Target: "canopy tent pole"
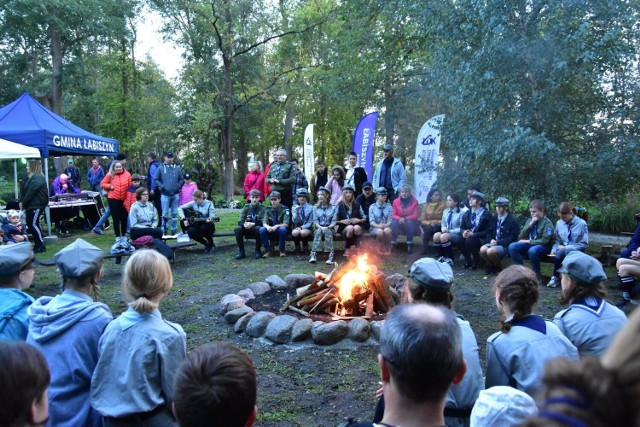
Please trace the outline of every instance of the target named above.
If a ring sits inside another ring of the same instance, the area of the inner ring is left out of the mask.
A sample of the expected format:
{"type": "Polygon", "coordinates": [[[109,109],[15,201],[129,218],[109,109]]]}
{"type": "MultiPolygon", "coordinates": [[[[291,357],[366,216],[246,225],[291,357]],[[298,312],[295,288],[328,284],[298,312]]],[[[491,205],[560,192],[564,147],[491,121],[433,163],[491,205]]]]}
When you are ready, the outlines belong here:
{"type": "Polygon", "coordinates": [[[18,200],[18,187],[17,168],[17,159],[14,159],[14,189],[15,199],[18,200]]]}
{"type": "MultiPolygon", "coordinates": [[[[52,237],[51,232],[50,206],[47,206],[45,210],[45,214],[48,230],[48,237],[50,238],[52,237]]],[[[49,195],[49,186],[48,165],[48,159],[46,156],[44,159],[45,168],[44,168],[46,187],[47,185],[47,192],[49,195]]]]}

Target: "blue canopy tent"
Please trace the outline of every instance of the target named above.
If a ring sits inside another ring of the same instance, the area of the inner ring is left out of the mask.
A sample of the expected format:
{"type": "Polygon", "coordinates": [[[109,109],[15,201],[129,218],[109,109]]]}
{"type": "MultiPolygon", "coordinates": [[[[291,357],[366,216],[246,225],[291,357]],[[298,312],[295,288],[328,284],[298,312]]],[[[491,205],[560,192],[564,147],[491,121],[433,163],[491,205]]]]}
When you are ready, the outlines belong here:
{"type": "MultiPolygon", "coordinates": [[[[43,106],[28,94],[24,93],[16,100],[0,109],[0,137],[26,146],[38,149],[44,161],[44,169],[48,183],[48,156],[65,154],[78,155],[105,156],[114,156],[118,154],[118,140],[106,138],[87,131],[62,118],[43,106]]],[[[47,210],[47,220],[49,227],[49,236],[51,230],[48,208],[47,210]]]]}

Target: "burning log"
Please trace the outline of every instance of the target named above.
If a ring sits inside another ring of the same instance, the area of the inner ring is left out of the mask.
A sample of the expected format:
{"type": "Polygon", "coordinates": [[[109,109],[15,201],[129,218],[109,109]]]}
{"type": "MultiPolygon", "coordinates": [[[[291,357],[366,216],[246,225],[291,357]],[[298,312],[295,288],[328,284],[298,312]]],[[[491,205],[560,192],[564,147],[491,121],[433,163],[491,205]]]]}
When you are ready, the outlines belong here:
{"type": "Polygon", "coordinates": [[[317,311],[323,311],[330,307],[331,307],[339,303],[339,302],[338,298],[334,297],[329,300],[325,302],[317,308],[317,311]]]}
{"type": "Polygon", "coordinates": [[[358,306],[359,302],[364,300],[373,292],[370,290],[356,294],[353,298],[348,300],[343,303],[344,308],[348,310],[354,309],[354,308],[358,306]]]}
{"type": "Polygon", "coordinates": [[[294,312],[305,316],[306,317],[310,317],[310,314],[304,311],[299,309],[292,306],[289,306],[288,309],[294,312]]]}
{"type": "Polygon", "coordinates": [[[328,287],[327,283],[323,282],[319,282],[318,286],[312,289],[310,289],[294,298],[287,301],[280,309],[280,311],[286,310],[291,304],[296,303],[304,298],[314,294],[328,287]]]}
{"type": "Polygon", "coordinates": [[[390,294],[388,286],[385,281],[384,274],[380,273],[376,275],[373,281],[374,286],[382,301],[387,309],[386,311],[392,308],[395,304],[390,294]]]}
{"type": "Polygon", "coordinates": [[[331,291],[331,289],[322,289],[324,290],[320,290],[313,294],[298,301],[297,304],[298,307],[302,307],[308,305],[313,304],[324,297],[327,293],[331,291]]]}
{"type": "MultiPolygon", "coordinates": [[[[315,305],[308,310],[309,312],[313,312],[316,308],[322,304],[328,299],[330,295],[333,296],[333,289],[330,290],[330,291],[325,294],[324,295],[315,305]]],[[[305,309],[310,306],[307,306],[303,308],[305,309]]]]}
{"type": "Polygon", "coordinates": [[[368,296],[366,306],[365,313],[365,317],[369,317],[370,318],[373,312],[374,294],[373,290],[372,293],[368,296]]]}

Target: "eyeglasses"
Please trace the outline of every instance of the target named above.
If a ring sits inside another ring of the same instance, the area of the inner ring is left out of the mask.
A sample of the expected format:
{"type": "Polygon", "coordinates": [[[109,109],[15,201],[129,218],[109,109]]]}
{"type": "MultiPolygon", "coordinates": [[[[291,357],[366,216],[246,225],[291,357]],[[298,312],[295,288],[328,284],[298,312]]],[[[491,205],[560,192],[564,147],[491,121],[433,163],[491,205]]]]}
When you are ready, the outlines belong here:
{"type": "Polygon", "coordinates": [[[146,196],[144,195],[148,196],[150,194],[148,193],[141,193],[141,196],[146,196]]]}

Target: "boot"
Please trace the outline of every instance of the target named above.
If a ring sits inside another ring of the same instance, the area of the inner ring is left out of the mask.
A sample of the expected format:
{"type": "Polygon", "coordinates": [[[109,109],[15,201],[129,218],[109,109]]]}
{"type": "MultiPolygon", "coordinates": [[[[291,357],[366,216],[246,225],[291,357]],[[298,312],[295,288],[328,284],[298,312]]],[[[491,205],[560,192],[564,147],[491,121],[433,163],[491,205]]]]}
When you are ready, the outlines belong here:
{"type": "Polygon", "coordinates": [[[407,254],[411,254],[412,252],[412,245],[411,243],[407,243],[407,254]]]}
{"type": "Polygon", "coordinates": [[[235,259],[238,260],[246,258],[246,255],[244,250],[241,250],[236,254],[235,259]]]}
{"type": "Polygon", "coordinates": [[[262,254],[260,250],[256,250],[254,254],[254,258],[256,259],[260,259],[262,258],[262,254]]]}
{"type": "Polygon", "coordinates": [[[334,260],[334,251],[331,251],[326,262],[326,264],[333,264],[334,260]]]}
{"type": "Polygon", "coordinates": [[[317,261],[316,256],[316,252],[314,251],[313,250],[310,254],[309,263],[311,263],[315,264],[317,261]]]}

